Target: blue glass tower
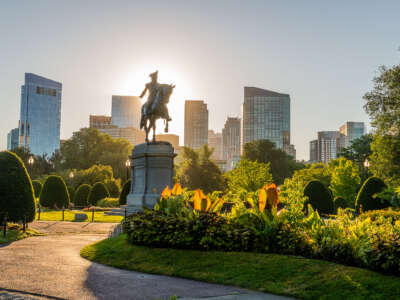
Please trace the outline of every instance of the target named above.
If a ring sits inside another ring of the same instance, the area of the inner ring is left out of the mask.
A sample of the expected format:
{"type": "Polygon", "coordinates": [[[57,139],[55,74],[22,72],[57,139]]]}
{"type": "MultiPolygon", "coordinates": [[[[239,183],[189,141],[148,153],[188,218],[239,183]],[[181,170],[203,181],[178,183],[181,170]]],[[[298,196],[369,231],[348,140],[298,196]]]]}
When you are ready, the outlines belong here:
{"type": "Polygon", "coordinates": [[[58,82],[30,73],[25,73],[25,83],[21,88],[21,105],[19,127],[19,146],[23,146],[30,149],[31,152],[36,155],[42,155],[46,154],[50,156],[59,148],[60,142],[61,97],[62,84],[58,82]]]}

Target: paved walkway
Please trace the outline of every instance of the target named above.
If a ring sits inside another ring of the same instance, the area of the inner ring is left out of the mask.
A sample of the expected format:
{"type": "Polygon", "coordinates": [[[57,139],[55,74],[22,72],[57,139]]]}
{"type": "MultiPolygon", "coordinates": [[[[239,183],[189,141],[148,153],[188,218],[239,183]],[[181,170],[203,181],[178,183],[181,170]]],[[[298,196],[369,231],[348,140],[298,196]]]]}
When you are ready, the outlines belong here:
{"type": "Polygon", "coordinates": [[[187,299],[197,299],[207,297],[211,299],[243,300],[274,299],[289,299],[282,297],[252,292],[234,287],[210,284],[189,280],[165,276],[152,275],[113,268],[88,261],[80,257],[79,252],[86,245],[105,238],[107,234],[116,224],[105,224],[97,223],[93,224],[62,222],[36,222],[30,227],[46,231],[47,235],[28,238],[0,248],[0,299],[114,299],[167,299],[173,295],[187,299]]]}

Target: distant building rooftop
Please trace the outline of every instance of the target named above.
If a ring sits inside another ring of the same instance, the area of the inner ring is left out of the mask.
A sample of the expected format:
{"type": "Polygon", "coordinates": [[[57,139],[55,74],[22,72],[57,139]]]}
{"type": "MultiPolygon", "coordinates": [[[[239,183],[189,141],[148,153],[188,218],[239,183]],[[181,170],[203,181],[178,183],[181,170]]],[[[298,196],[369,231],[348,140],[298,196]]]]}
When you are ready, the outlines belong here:
{"type": "Polygon", "coordinates": [[[244,97],[264,96],[276,96],[274,97],[281,96],[289,96],[289,94],[285,94],[272,91],[255,87],[244,87],[244,97]]]}

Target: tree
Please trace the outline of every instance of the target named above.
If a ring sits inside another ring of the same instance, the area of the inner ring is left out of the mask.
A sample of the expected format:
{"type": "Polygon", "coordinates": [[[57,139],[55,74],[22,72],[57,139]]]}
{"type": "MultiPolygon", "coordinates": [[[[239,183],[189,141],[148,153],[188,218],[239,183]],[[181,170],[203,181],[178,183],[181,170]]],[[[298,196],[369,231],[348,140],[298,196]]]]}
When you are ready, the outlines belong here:
{"type": "Polygon", "coordinates": [[[27,223],[34,220],[36,212],[33,187],[29,176],[22,161],[15,153],[5,151],[0,153],[0,213],[7,213],[7,217],[9,221],[16,222],[22,221],[25,215],[27,223]]]}
{"type": "Polygon", "coordinates": [[[374,86],[372,91],[365,94],[363,98],[367,101],[364,107],[370,117],[372,126],[376,129],[371,146],[372,153],[371,157],[371,170],[375,175],[380,177],[386,181],[389,185],[395,186],[400,184],[400,149],[399,151],[400,142],[400,65],[396,65],[391,68],[381,67],[379,76],[373,78],[374,86]]]}
{"type": "Polygon", "coordinates": [[[20,147],[16,148],[11,151],[21,158],[25,165],[28,169],[28,172],[31,178],[37,178],[45,174],[49,174],[54,171],[54,169],[51,163],[48,159],[46,155],[38,156],[40,155],[33,155],[30,151],[30,150],[24,147],[20,147]],[[34,161],[35,162],[31,165],[28,164],[28,159],[33,156],[34,161]]]}
{"type": "Polygon", "coordinates": [[[98,182],[92,187],[88,196],[88,203],[91,205],[96,205],[98,201],[99,201],[110,196],[108,191],[104,184],[100,182],[98,182]]]}
{"type": "Polygon", "coordinates": [[[225,180],[221,171],[219,168],[211,158],[213,151],[209,149],[207,145],[204,145],[199,152],[187,147],[183,147],[183,162],[177,167],[177,176],[180,183],[185,187],[192,189],[201,189],[206,193],[214,191],[224,191],[226,188],[225,180]]]}
{"type": "Polygon", "coordinates": [[[331,178],[330,188],[332,191],[335,198],[338,197],[343,198],[345,201],[348,208],[354,208],[354,203],[355,197],[357,193],[357,188],[360,183],[361,177],[360,179],[358,168],[353,162],[343,157],[336,160],[336,166],[333,168],[331,178]]]}
{"type": "Polygon", "coordinates": [[[42,186],[41,182],[38,180],[32,180],[32,185],[34,189],[34,193],[36,198],[38,198],[39,197],[41,192],[42,186]]]}
{"type": "Polygon", "coordinates": [[[269,163],[261,163],[256,161],[252,161],[244,159],[241,159],[237,166],[231,171],[226,174],[229,190],[234,193],[242,191],[251,192],[257,191],[261,188],[266,184],[272,183],[273,179],[270,170],[269,163]]]}
{"type": "Polygon", "coordinates": [[[295,170],[298,170],[304,167],[304,165],[295,161],[292,156],[290,156],[283,151],[279,149],[277,149],[274,143],[268,140],[259,140],[247,143],[245,143],[243,151],[243,158],[249,160],[253,161],[257,161],[261,163],[270,163],[270,171],[272,175],[274,182],[278,185],[282,184],[285,178],[290,178],[293,174],[295,170]]]}
{"type": "Polygon", "coordinates": [[[338,153],[338,157],[343,157],[356,163],[360,165],[362,165],[367,158],[372,154],[371,147],[372,138],[373,138],[372,134],[366,134],[352,141],[350,146],[346,148],[344,148],[338,153]]]}
{"type": "Polygon", "coordinates": [[[62,161],[58,163],[63,170],[68,169],[87,169],[94,165],[99,164],[111,166],[114,173],[117,178],[123,178],[126,173],[125,163],[132,149],[132,147],[128,141],[123,139],[115,139],[107,134],[100,133],[97,129],[91,128],[82,128],[79,132],[74,132],[72,138],[66,141],[61,145],[60,152],[60,157],[57,159],[62,161]]]}
{"type": "Polygon", "coordinates": [[[122,190],[119,197],[119,204],[122,205],[126,205],[127,203],[127,197],[130,191],[131,185],[131,179],[127,180],[123,186],[122,190]]]}
{"type": "Polygon", "coordinates": [[[384,182],[380,179],[375,177],[370,177],[365,181],[358,194],[356,200],[355,205],[357,212],[364,211],[382,209],[390,206],[389,201],[378,197],[376,195],[384,190],[386,186],[384,182]]]}
{"type": "Polygon", "coordinates": [[[82,206],[87,206],[88,204],[88,196],[90,192],[91,188],[91,186],[87,184],[81,184],[83,185],[79,186],[75,193],[75,195],[73,201],[74,205],[79,207],[82,206]]]}
{"type": "Polygon", "coordinates": [[[60,176],[54,175],[50,175],[46,180],[43,186],[40,196],[40,204],[45,207],[53,208],[56,207],[60,209],[69,207],[70,199],[67,187],[64,181],[60,176]]]}

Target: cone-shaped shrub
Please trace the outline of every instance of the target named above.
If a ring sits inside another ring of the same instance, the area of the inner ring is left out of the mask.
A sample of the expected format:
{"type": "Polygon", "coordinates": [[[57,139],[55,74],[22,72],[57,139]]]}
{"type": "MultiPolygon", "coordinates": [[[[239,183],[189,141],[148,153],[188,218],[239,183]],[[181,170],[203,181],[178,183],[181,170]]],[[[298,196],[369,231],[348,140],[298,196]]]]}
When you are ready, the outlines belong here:
{"type": "Polygon", "coordinates": [[[325,187],[323,183],[315,180],[316,181],[310,181],[305,188],[304,195],[308,197],[308,201],[304,205],[311,204],[314,210],[317,210],[321,214],[330,214],[334,213],[334,207],[332,194],[329,189],[325,187]]]}
{"type": "Polygon", "coordinates": [[[90,185],[86,184],[83,184],[79,186],[75,193],[73,203],[74,201],[75,206],[79,206],[77,207],[83,206],[87,206],[88,204],[88,196],[90,192],[91,188],[90,185]]]}
{"type": "Polygon", "coordinates": [[[384,182],[380,179],[376,177],[369,177],[363,184],[357,195],[355,205],[357,212],[363,211],[374,210],[382,209],[390,206],[389,202],[376,196],[376,194],[382,191],[386,186],[384,182]]]}
{"type": "Polygon", "coordinates": [[[65,183],[61,176],[51,175],[46,180],[43,186],[40,196],[40,204],[45,207],[54,208],[54,207],[61,208],[65,208],[69,207],[70,200],[68,191],[65,183]]]}
{"type": "Polygon", "coordinates": [[[96,205],[99,200],[106,198],[110,196],[108,191],[103,183],[99,182],[97,182],[91,189],[88,198],[88,203],[91,205],[96,205]]]}
{"type": "Polygon", "coordinates": [[[21,159],[16,154],[6,151],[0,153],[0,213],[7,213],[8,219],[9,221],[16,222],[22,221],[25,215],[28,222],[34,221],[35,215],[35,206],[33,186],[32,185],[31,180],[21,159]]]}
{"type": "Polygon", "coordinates": [[[338,209],[338,208],[342,208],[343,209],[347,208],[347,203],[345,199],[341,197],[336,197],[334,200],[334,206],[336,213],[338,209]]]}
{"type": "Polygon", "coordinates": [[[129,179],[130,180],[126,181],[123,187],[119,197],[119,204],[122,205],[126,205],[127,201],[127,195],[129,194],[131,185],[131,180],[129,179]]]}
{"type": "Polygon", "coordinates": [[[37,198],[39,197],[41,192],[42,186],[41,182],[38,180],[33,180],[32,183],[34,191],[35,197],[37,198]]]}

